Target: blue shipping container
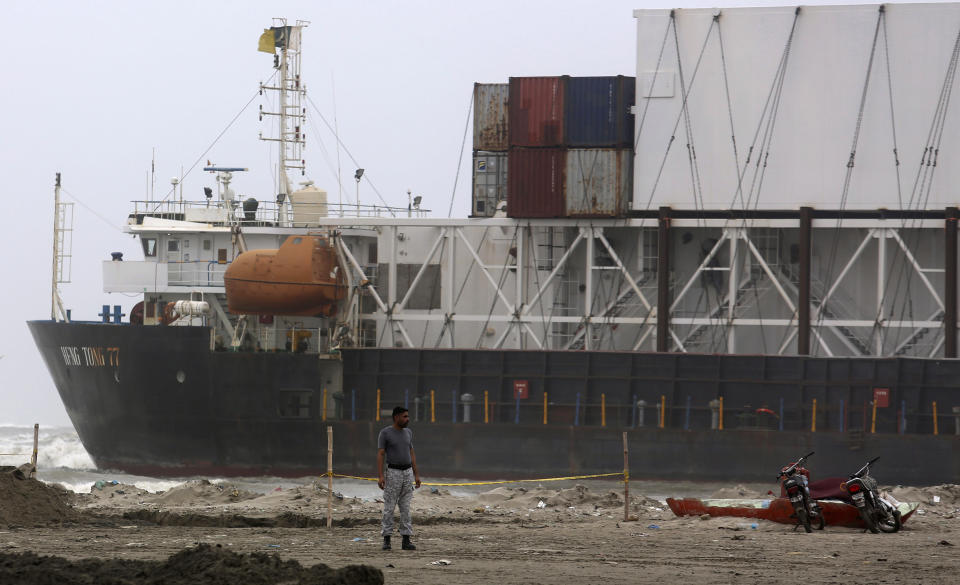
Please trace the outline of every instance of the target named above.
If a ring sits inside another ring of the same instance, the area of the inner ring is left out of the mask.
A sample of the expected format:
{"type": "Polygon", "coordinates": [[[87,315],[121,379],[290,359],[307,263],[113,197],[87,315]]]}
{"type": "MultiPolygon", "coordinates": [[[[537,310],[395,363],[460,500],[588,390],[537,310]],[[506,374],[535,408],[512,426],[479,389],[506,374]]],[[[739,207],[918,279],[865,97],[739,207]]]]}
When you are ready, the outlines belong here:
{"type": "Polygon", "coordinates": [[[633,148],[634,117],[630,110],[635,101],[635,77],[616,76],[614,77],[571,77],[567,79],[566,87],[564,125],[566,146],[592,148],[633,148]]]}

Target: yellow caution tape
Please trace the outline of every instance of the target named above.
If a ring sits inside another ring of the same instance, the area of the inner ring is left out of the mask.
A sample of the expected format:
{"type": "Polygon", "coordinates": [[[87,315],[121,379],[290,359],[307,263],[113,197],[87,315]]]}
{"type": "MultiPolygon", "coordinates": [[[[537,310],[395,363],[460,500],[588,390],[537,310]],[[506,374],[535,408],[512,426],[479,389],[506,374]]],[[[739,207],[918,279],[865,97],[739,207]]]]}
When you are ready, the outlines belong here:
{"type": "MultiPolygon", "coordinates": [[[[491,485],[526,482],[541,482],[571,480],[610,477],[624,476],[624,472],[572,476],[548,478],[507,480],[480,482],[452,483],[421,482],[421,485],[430,486],[457,487],[462,486],[491,485]]],[[[339,478],[355,479],[366,481],[378,481],[378,478],[372,478],[328,473],[326,475],[339,478]]]]}

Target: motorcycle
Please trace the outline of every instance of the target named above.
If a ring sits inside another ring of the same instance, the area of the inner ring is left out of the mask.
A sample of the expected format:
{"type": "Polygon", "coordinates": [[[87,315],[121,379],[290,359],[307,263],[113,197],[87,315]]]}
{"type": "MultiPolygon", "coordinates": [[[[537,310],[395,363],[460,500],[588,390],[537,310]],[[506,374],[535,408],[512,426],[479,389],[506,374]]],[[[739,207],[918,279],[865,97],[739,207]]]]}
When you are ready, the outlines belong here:
{"type": "Polygon", "coordinates": [[[793,506],[798,525],[802,525],[807,533],[812,532],[812,524],[816,523],[817,530],[823,530],[825,526],[825,521],[818,505],[810,496],[808,485],[809,472],[803,466],[807,458],[815,453],[810,452],[792,464],[782,469],[777,477],[777,481],[781,481],[782,488],[793,506]]]}
{"type": "Polygon", "coordinates": [[[879,495],[878,483],[869,473],[870,467],[880,458],[877,457],[869,461],[846,481],[841,484],[841,488],[847,492],[854,504],[858,509],[860,516],[867,529],[874,533],[882,532],[893,533],[899,531],[902,525],[901,514],[897,508],[879,495]]]}

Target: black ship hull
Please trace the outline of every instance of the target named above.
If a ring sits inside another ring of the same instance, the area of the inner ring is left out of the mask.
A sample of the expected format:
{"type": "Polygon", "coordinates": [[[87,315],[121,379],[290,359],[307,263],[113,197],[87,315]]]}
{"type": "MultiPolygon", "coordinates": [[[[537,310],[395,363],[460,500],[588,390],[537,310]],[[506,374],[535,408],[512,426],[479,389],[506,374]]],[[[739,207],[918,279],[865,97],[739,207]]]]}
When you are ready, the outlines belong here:
{"type": "Polygon", "coordinates": [[[858,468],[871,456],[883,456],[883,479],[903,484],[960,483],[960,440],[952,407],[960,405],[960,361],[899,358],[811,358],[807,357],[496,350],[354,349],[333,357],[302,353],[212,351],[208,328],[31,321],[30,328],[78,435],[98,467],[154,476],[308,476],[326,472],[327,426],[334,428],[334,471],[353,475],[374,476],[376,436],[395,404],[406,405],[414,415],[415,443],[423,475],[434,477],[497,478],[541,477],[617,472],[623,468],[623,432],[628,438],[632,478],[768,481],[779,467],[808,451],[816,451],[817,475],[842,475],[858,468]],[[528,397],[515,399],[515,390],[525,388],[528,397]]]}

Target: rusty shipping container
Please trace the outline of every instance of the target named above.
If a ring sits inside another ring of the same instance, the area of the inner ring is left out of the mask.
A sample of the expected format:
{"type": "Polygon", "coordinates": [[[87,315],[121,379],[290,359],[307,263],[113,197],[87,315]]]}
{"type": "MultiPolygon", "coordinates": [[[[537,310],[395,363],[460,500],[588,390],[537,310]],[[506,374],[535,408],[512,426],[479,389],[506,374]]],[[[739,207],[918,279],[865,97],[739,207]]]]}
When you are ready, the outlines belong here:
{"type": "Polygon", "coordinates": [[[564,145],[571,147],[608,148],[633,148],[634,116],[631,112],[631,107],[635,101],[635,77],[613,76],[611,77],[572,77],[566,80],[564,131],[564,145]]]}
{"type": "Polygon", "coordinates": [[[632,177],[633,155],[632,149],[571,149],[566,152],[565,165],[565,184],[564,193],[565,215],[569,217],[624,217],[630,207],[632,192],[632,177]]]}
{"type": "Polygon", "coordinates": [[[509,85],[509,143],[511,147],[558,147],[563,145],[564,135],[563,125],[564,117],[564,100],[566,77],[511,77],[509,85]]]}
{"type": "Polygon", "coordinates": [[[509,84],[488,84],[474,83],[473,126],[474,131],[473,140],[473,150],[478,151],[507,151],[509,143],[509,127],[508,110],[509,84]]]}
{"type": "Polygon", "coordinates": [[[473,157],[473,189],[471,217],[493,217],[498,202],[507,200],[507,183],[508,153],[503,152],[476,151],[473,157]]]}
{"type": "Polygon", "coordinates": [[[565,160],[566,153],[564,149],[540,149],[512,148],[508,155],[508,191],[507,216],[515,218],[551,218],[564,216],[564,174],[566,169],[565,160]]]}

